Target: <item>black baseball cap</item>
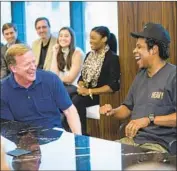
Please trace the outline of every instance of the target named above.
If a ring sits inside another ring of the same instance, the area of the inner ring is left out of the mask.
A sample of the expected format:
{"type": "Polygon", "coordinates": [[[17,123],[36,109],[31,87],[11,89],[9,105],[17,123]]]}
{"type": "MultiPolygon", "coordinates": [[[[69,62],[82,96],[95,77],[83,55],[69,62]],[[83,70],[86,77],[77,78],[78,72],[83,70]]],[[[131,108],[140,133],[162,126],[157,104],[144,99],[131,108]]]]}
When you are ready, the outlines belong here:
{"type": "Polygon", "coordinates": [[[169,44],[170,42],[170,36],[168,32],[161,24],[154,23],[148,22],[150,23],[147,23],[144,27],[142,32],[132,32],[130,33],[132,37],[137,38],[151,38],[162,42],[166,44],[169,44]]]}

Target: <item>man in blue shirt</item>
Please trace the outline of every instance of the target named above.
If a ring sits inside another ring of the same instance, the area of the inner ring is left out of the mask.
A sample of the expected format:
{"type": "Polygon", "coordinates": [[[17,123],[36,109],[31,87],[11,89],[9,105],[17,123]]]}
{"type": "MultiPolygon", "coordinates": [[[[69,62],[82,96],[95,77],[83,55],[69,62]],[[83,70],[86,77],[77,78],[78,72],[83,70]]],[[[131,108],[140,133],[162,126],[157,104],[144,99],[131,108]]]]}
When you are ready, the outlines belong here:
{"type": "Polygon", "coordinates": [[[72,103],[68,94],[63,84],[58,77],[58,76],[50,72],[45,71],[36,69],[35,58],[34,54],[29,47],[23,44],[15,44],[8,49],[6,53],[6,59],[8,66],[12,73],[6,78],[1,82],[1,118],[9,120],[13,120],[30,124],[36,126],[42,126],[46,128],[58,127],[62,127],[61,122],[60,116],[62,110],[65,115],[67,119],[69,125],[73,133],[81,134],[81,126],[79,116],[75,107],[72,103]]]}

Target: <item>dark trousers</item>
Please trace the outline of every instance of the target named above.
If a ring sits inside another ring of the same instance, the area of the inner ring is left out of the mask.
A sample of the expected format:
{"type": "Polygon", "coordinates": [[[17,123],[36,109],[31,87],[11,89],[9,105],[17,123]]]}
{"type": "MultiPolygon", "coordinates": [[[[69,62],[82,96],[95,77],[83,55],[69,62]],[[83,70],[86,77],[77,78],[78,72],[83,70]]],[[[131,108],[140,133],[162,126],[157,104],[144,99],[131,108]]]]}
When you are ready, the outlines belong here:
{"type": "Polygon", "coordinates": [[[85,134],[87,134],[86,129],[87,128],[86,121],[86,107],[87,107],[99,104],[99,95],[94,95],[92,100],[90,96],[83,96],[76,94],[78,95],[74,95],[72,98],[72,101],[73,103],[77,109],[78,113],[80,117],[82,129],[82,133],[85,134]]]}

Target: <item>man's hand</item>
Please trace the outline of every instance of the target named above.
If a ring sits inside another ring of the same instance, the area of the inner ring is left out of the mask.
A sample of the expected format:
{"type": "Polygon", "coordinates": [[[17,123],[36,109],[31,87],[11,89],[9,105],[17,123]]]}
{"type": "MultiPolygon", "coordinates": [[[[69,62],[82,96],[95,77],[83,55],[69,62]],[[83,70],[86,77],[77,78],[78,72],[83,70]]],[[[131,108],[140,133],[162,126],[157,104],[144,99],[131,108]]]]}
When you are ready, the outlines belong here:
{"type": "Polygon", "coordinates": [[[105,104],[104,106],[100,107],[99,112],[101,113],[99,114],[104,114],[108,116],[113,115],[114,114],[114,110],[113,110],[111,105],[109,104],[105,104]]]}
{"type": "Polygon", "coordinates": [[[144,118],[137,119],[135,120],[131,120],[128,124],[125,129],[125,132],[126,136],[131,138],[135,137],[139,129],[147,127],[150,123],[150,121],[148,117],[144,117],[144,118]]]}

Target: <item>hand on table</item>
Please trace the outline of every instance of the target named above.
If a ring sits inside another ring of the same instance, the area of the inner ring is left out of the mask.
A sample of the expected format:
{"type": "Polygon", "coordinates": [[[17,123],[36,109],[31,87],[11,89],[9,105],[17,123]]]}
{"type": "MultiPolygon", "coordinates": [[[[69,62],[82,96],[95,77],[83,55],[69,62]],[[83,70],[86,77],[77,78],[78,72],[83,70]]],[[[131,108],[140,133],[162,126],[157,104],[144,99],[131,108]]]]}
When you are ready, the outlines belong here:
{"type": "Polygon", "coordinates": [[[139,129],[147,127],[150,123],[150,121],[148,117],[144,117],[144,118],[137,119],[135,120],[131,120],[128,124],[125,129],[125,132],[126,136],[131,138],[135,137],[139,129]]]}

